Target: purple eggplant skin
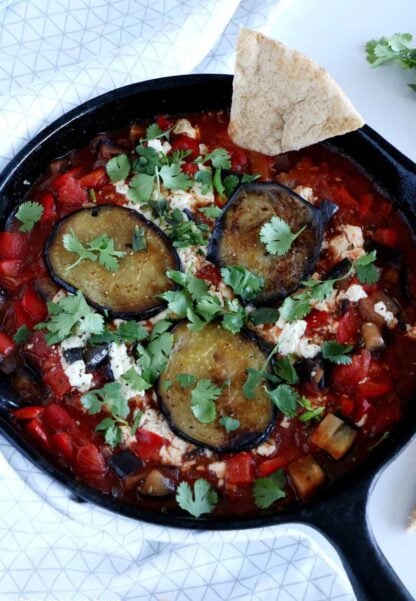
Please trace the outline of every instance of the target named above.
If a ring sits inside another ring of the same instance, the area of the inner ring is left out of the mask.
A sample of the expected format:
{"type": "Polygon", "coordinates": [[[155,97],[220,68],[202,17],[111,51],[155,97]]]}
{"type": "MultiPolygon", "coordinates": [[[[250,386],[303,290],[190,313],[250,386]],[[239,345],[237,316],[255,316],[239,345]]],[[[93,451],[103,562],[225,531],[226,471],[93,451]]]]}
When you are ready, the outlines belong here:
{"type": "Polygon", "coordinates": [[[109,461],[109,465],[112,470],[121,478],[128,476],[138,471],[143,468],[143,463],[139,457],[131,451],[127,449],[125,449],[113,455],[109,461]]]}
{"type": "Polygon", "coordinates": [[[312,274],[320,253],[325,227],[338,208],[335,204],[328,200],[323,200],[318,208],[313,206],[289,188],[277,183],[262,182],[241,185],[227,202],[222,213],[215,225],[208,248],[207,259],[219,266],[241,266],[264,278],[265,285],[263,289],[252,302],[257,305],[262,305],[285,298],[297,289],[301,283],[312,274]],[[287,253],[281,256],[268,254],[265,246],[260,239],[260,228],[275,215],[285,220],[293,232],[299,231],[303,226],[307,226],[300,236],[295,240],[287,253]]]}
{"type": "Polygon", "coordinates": [[[108,356],[109,348],[110,344],[104,344],[102,345],[92,345],[87,347],[83,352],[83,359],[85,362],[88,370],[93,370],[97,368],[102,365],[108,356]]]}

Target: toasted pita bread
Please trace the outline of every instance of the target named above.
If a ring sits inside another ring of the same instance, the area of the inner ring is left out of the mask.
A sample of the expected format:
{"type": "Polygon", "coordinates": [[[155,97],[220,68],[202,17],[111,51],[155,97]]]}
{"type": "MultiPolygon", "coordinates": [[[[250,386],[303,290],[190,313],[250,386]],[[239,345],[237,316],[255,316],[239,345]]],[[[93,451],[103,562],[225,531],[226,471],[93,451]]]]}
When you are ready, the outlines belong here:
{"type": "Polygon", "coordinates": [[[229,133],[231,138],[237,145],[269,155],[274,155],[293,150],[297,150],[331,137],[349,132],[362,126],[364,121],[341,89],[328,73],[303,54],[291,49],[280,43],[252,30],[242,29],[238,39],[229,133]]]}

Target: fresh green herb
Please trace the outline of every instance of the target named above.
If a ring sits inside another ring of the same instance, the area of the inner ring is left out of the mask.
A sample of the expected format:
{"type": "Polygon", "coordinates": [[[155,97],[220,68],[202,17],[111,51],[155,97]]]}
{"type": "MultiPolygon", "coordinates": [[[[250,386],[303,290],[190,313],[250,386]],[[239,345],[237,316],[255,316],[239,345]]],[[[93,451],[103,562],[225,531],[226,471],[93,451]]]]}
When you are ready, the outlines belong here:
{"type": "Polygon", "coordinates": [[[162,389],[166,391],[170,389],[173,383],[172,382],[169,378],[162,383],[162,389]]]}
{"type": "Polygon", "coordinates": [[[208,482],[206,479],[197,479],[193,486],[193,490],[187,482],[182,481],[177,488],[176,501],[181,508],[197,518],[206,513],[211,513],[214,509],[218,501],[218,496],[216,492],[208,482]]]}
{"type": "Polygon", "coordinates": [[[216,407],[215,402],[222,392],[222,388],[217,387],[210,379],[200,379],[191,393],[191,406],[192,412],[198,421],[205,424],[213,422],[216,417],[216,407]]]}
{"type": "Polygon", "coordinates": [[[173,347],[173,334],[167,331],[171,326],[171,322],[164,320],[157,322],[152,331],[149,338],[149,342],[147,346],[138,345],[137,350],[139,355],[138,364],[142,371],[141,375],[144,380],[150,384],[153,384],[165,369],[171,352],[173,347]]]}
{"type": "Polygon", "coordinates": [[[139,375],[134,367],[133,366],[122,375],[123,380],[132,388],[140,392],[147,390],[153,386],[148,382],[140,375],[139,375]]]}
{"type": "Polygon", "coordinates": [[[322,348],[322,354],[324,358],[338,365],[347,365],[352,363],[352,358],[346,354],[353,350],[353,345],[341,344],[334,340],[328,340],[323,343],[322,348]]]}
{"type": "Polygon", "coordinates": [[[276,373],[279,378],[289,384],[298,384],[299,380],[296,370],[291,359],[289,354],[278,359],[275,364],[274,368],[276,373]]]}
{"type": "Polygon", "coordinates": [[[168,132],[164,132],[160,127],[160,126],[155,123],[154,123],[150,125],[149,125],[146,130],[146,135],[145,139],[148,140],[152,140],[169,135],[168,132]]]}
{"type": "Polygon", "coordinates": [[[53,345],[63,340],[73,334],[75,327],[78,328],[79,333],[101,334],[104,330],[104,321],[103,316],[95,312],[87,303],[82,293],[79,291],[74,295],[68,295],[56,302],[51,301],[47,304],[50,317],[50,321],[40,323],[35,326],[35,329],[46,329],[45,339],[48,345],[53,345]]]}
{"type": "Polygon", "coordinates": [[[260,178],[261,177],[260,174],[250,174],[244,173],[241,179],[241,184],[250,183],[260,178]]]}
{"type": "Polygon", "coordinates": [[[255,396],[256,390],[261,381],[265,378],[265,374],[263,371],[259,371],[252,368],[248,368],[247,371],[247,377],[245,382],[242,388],[244,395],[248,400],[252,400],[255,396]]]}
{"type": "Polygon", "coordinates": [[[96,345],[109,343],[113,342],[118,343],[122,342],[131,343],[137,342],[146,339],[148,334],[146,328],[138,322],[130,319],[129,321],[123,322],[118,326],[117,330],[113,330],[105,329],[101,334],[93,335],[89,338],[89,344],[96,345]]]}
{"type": "Polygon", "coordinates": [[[135,409],[133,415],[133,421],[131,427],[131,434],[133,437],[136,433],[136,432],[140,425],[141,420],[143,416],[143,412],[139,409],[135,409]]]}
{"type": "Polygon", "coordinates": [[[249,314],[249,320],[255,325],[259,325],[267,323],[274,323],[278,320],[279,316],[279,312],[277,308],[269,307],[262,307],[256,309],[249,314]]]}
{"type": "Polygon", "coordinates": [[[273,216],[270,221],[266,222],[260,229],[260,240],[266,247],[268,253],[279,256],[285,255],[289,250],[295,239],[304,231],[307,226],[303,226],[298,232],[294,233],[291,230],[287,222],[277,216],[273,216]]]}
{"type": "Polygon", "coordinates": [[[71,270],[83,260],[88,260],[92,262],[98,261],[103,267],[109,271],[114,271],[118,269],[119,265],[118,260],[128,254],[123,251],[116,251],[114,247],[114,243],[113,239],[104,234],[92,240],[85,246],[80,242],[73,230],[63,236],[63,244],[65,249],[69,252],[78,254],[78,259],[67,268],[66,271],[71,270]]]}
{"type": "Polygon", "coordinates": [[[116,182],[121,181],[126,179],[129,174],[131,166],[128,156],[125,154],[121,154],[114,157],[109,160],[106,165],[106,170],[111,182],[116,182]]]}
{"type": "Polygon", "coordinates": [[[130,411],[128,401],[123,397],[121,384],[114,382],[105,384],[101,389],[96,389],[81,396],[81,403],[86,410],[93,415],[99,413],[104,410],[110,413],[110,416],[105,418],[97,425],[96,430],[104,433],[105,441],[112,447],[118,446],[122,439],[122,431],[121,426],[128,426],[126,419],[130,411]]]}
{"type": "Polygon", "coordinates": [[[228,416],[224,416],[220,418],[220,424],[224,427],[227,432],[231,432],[237,430],[240,426],[240,421],[237,419],[228,416]]]}
{"type": "Polygon", "coordinates": [[[380,275],[378,270],[374,264],[377,258],[376,251],[374,251],[365,254],[358,259],[353,262],[353,266],[356,272],[358,278],[361,283],[368,284],[372,284],[378,281],[380,275]]]}
{"type": "Polygon", "coordinates": [[[183,213],[179,209],[175,209],[164,217],[165,218],[167,225],[166,233],[176,248],[182,248],[190,246],[204,246],[207,242],[207,238],[208,226],[203,223],[198,224],[192,220],[185,217],[183,213]]]}
{"type": "Polygon", "coordinates": [[[160,177],[163,181],[163,185],[169,190],[186,190],[192,187],[193,183],[192,179],[185,173],[181,169],[179,164],[172,164],[170,165],[164,165],[160,168],[159,173],[160,177]]]}
{"type": "MultiPolygon", "coordinates": [[[[136,153],[140,156],[133,164],[133,171],[140,174],[144,174],[150,176],[155,176],[157,168],[161,166],[164,159],[161,156],[155,149],[141,145],[137,145],[136,148],[136,153]]],[[[152,185],[154,181],[154,178],[152,178],[152,185]]]]}
{"type": "Polygon", "coordinates": [[[176,379],[182,388],[186,388],[191,386],[196,383],[197,379],[198,378],[194,375],[188,374],[176,374],[176,379]]]}
{"type": "Polygon", "coordinates": [[[216,169],[215,170],[213,178],[213,184],[214,188],[222,198],[225,194],[225,188],[222,181],[221,170],[220,168],[216,169]]]}
{"type": "Polygon", "coordinates": [[[267,477],[256,479],[253,489],[254,499],[256,506],[263,509],[267,509],[276,501],[287,496],[284,489],[286,484],[286,479],[283,470],[280,469],[267,477]]]}
{"type": "MultiPolygon", "coordinates": [[[[370,64],[374,67],[393,62],[397,62],[403,69],[416,69],[416,48],[410,48],[410,44],[413,36],[409,33],[397,33],[389,38],[383,37],[377,40],[371,40],[366,45],[367,59],[370,64]]],[[[412,89],[416,91],[416,84],[408,84],[412,89]]]]}
{"type": "Polygon", "coordinates": [[[231,175],[227,175],[223,180],[223,184],[226,197],[230,197],[234,192],[238,186],[240,182],[239,177],[233,174],[229,174],[231,175]]]}
{"type": "Polygon", "coordinates": [[[230,331],[234,334],[239,333],[246,321],[246,314],[244,309],[239,303],[238,299],[228,300],[227,298],[225,308],[222,309],[223,316],[222,321],[222,327],[226,330],[230,331]]]}
{"type": "Polygon", "coordinates": [[[200,206],[199,211],[203,213],[206,217],[213,219],[217,219],[222,213],[222,209],[221,209],[215,205],[209,205],[211,206],[201,207],[200,206]]]}
{"type": "Polygon", "coordinates": [[[212,170],[209,168],[207,168],[202,170],[198,170],[195,175],[195,181],[200,184],[201,188],[201,194],[207,194],[211,191],[213,186],[212,177],[212,170]]]}
{"type": "Polygon", "coordinates": [[[129,189],[127,195],[129,200],[130,200],[134,203],[142,204],[148,202],[152,195],[153,190],[155,181],[155,177],[144,173],[136,175],[130,180],[129,185],[129,189]]]}
{"type": "Polygon", "coordinates": [[[312,300],[323,301],[330,297],[333,292],[335,283],[349,277],[352,273],[352,266],[349,271],[341,277],[333,279],[329,279],[324,281],[312,279],[301,283],[306,289],[286,298],[279,309],[280,317],[286,321],[291,322],[301,319],[311,312],[313,307],[312,300]]]}
{"type": "Polygon", "coordinates": [[[147,248],[147,244],[145,236],[145,232],[144,228],[137,225],[136,224],[135,229],[133,235],[132,246],[134,251],[138,252],[139,251],[145,250],[147,248]]]}
{"type": "Polygon", "coordinates": [[[203,157],[203,159],[199,162],[206,163],[211,160],[212,167],[220,169],[227,169],[225,170],[231,169],[231,158],[229,152],[223,148],[217,148],[214,150],[203,157]]]}
{"type": "Polygon", "coordinates": [[[15,344],[20,345],[24,344],[27,342],[31,335],[31,330],[25,325],[21,325],[16,332],[13,337],[15,344]]]}
{"type": "Polygon", "coordinates": [[[89,188],[88,190],[88,194],[91,201],[91,202],[95,203],[97,202],[96,193],[95,195],[95,190],[93,188],[89,188]]]}
{"type": "Polygon", "coordinates": [[[301,396],[298,402],[300,406],[306,410],[299,416],[299,420],[305,423],[315,419],[319,419],[323,412],[324,412],[325,408],[324,406],[313,408],[310,400],[303,396],[301,396]]]}
{"type": "Polygon", "coordinates": [[[297,391],[290,386],[286,384],[280,384],[275,389],[267,391],[269,396],[273,402],[284,415],[290,418],[296,417],[297,410],[297,406],[299,398],[297,391]]]}
{"type": "Polygon", "coordinates": [[[40,220],[42,215],[44,211],[44,207],[40,203],[31,201],[21,203],[16,213],[16,217],[22,224],[18,230],[22,232],[27,232],[31,231],[35,224],[40,220]]]}
{"type": "Polygon", "coordinates": [[[264,278],[255,274],[244,268],[239,266],[233,266],[231,267],[225,267],[221,268],[221,273],[224,283],[232,288],[233,292],[241,297],[244,302],[255,298],[264,286],[264,278]]]}

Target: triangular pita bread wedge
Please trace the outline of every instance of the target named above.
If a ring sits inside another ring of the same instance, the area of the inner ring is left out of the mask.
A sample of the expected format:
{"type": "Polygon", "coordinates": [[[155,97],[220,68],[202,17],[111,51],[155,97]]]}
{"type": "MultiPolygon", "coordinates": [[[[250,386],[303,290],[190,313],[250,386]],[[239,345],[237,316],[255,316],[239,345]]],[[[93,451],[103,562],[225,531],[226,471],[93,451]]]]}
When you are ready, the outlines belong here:
{"type": "Polygon", "coordinates": [[[331,137],[349,132],[362,126],[364,121],[342,90],[327,72],[303,54],[252,30],[241,29],[238,41],[229,132],[231,138],[237,145],[269,155],[274,155],[293,150],[297,150],[331,137]]]}

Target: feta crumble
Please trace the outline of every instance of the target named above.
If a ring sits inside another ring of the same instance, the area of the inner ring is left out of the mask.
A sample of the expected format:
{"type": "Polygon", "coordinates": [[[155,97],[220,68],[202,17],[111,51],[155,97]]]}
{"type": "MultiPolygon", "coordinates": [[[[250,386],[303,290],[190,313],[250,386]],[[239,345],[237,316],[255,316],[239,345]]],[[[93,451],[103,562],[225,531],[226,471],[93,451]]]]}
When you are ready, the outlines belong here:
{"type": "Polygon", "coordinates": [[[380,301],[374,304],[374,311],[384,319],[388,328],[392,329],[397,325],[398,321],[392,312],[388,310],[384,302],[380,301]]]}
{"type": "Polygon", "coordinates": [[[352,284],[347,290],[341,291],[338,295],[338,300],[348,299],[351,302],[357,302],[362,299],[366,298],[368,296],[363,287],[357,284],[352,284]]]}
{"type": "Polygon", "coordinates": [[[306,320],[298,320],[291,323],[286,323],[281,332],[278,339],[278,351],[284,355],[295,353],[306,358],[314,358],[320,351],[320,346],[312,343],[307,338],[303,338],[307,325],[306,320]]]}
{"type": "Polygon", "coordinates": [[[173,133],[179,135],[185,135],[193,139],[199,138],[199,129],[193,127],[189,120],[184,118],[180,118],[182,119],[178,119],[173,129],[173,133]]]}
{"type": "Polygon", "coordinates": [[[352,260],[355,260],[362,256],[365,252],[363,247],[364,245],[364,239],[362,230],[359,226],[345,225],[340,228],[339,227],[340,233],[329,241],[328,247],[333,253],[336,259],[348,258],[352,260]]]}

